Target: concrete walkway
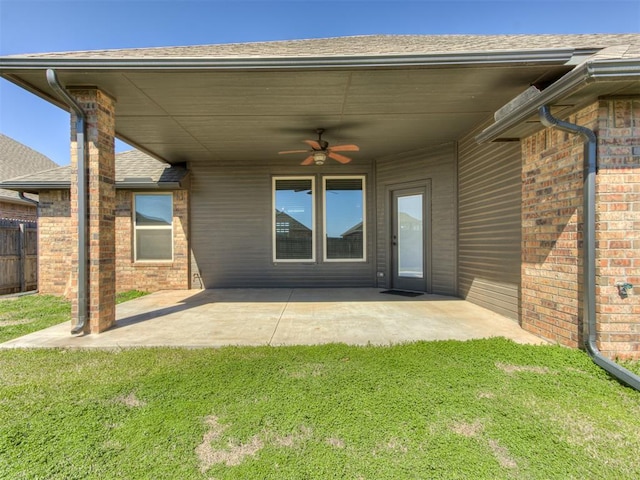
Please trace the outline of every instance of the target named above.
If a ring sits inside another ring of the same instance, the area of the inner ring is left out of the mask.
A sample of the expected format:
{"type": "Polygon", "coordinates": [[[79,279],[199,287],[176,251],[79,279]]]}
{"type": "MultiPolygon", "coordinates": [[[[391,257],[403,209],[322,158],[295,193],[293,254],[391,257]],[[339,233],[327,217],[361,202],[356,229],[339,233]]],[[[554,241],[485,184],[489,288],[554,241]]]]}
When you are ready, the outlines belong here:
{"type": "Polygon", "coordinates": [[[68,322],[0,344],[0,348],[68,347],[89,348],[152,347],[159,346],[192,347],[216,347],[230,345],[304,345],[332,343],[387,345],[420,340],[470,339],[502,336],[520,343],[545,343],[540,338],[521,329],[516,322],[466,301],[438,295],[424,295],[409,297],[381,293],[380,289],[368,288],[342,289],[241,289],[173,291],[158,292],[117,306],[117,326],[99,335],[71,336],[68,322]]]}

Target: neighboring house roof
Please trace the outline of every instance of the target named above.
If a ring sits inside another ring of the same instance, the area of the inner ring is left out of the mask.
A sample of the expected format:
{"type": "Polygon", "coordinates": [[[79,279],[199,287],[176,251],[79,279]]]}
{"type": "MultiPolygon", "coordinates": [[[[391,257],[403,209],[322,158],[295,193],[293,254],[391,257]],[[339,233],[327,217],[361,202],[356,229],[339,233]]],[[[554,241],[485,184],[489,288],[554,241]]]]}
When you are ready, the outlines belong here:
{"type": "MultiPolygon", "coordinates": [[[[0,183],[4,180],[19,176],[57,167],[56,163],[43,154],[38,152],[23,144],[5,135],[0,134],[0,183]]],[[[14,203],[29,203],[19,198],[18,192],[0,188],[0,201],[8,201],[14,203]]]]}
{"type": "Polygon", "coordinates": [[[281,233],[292,233],[294,232],[298,234],[311,234],[312,230],[288,214],[282,211],[276,210],[276,231],[281,230],[280,234],[281,233]]]}
{"type": "Polygon", "coordinates": [[[353,226],[339,236],[344,237],[355,235],[362,235],[363,231],[363,222],[359,222],[359,223],[353,226]]]}
{"type": "MultiPolygon", "coordinates": [[[[188,171],[185,166],[172,166],[157,160],[137,150],[132,150],[116,154],[116,188],[125,189],[168,189],[184,187],[188,171]]],[[[0,186],[26,192],[35,192],[46,189],[70,189],[71,171],[70,165],[19,177],[0,182],[0,186]]]]}
{"type": "Polygon", "coordinates": [[[370,35],[327,38],[226,44],[102,50],[63,52],[21,55],[26,58],[176,58],[203,58],[296,57],[398,55],[433,53],[472,52],[566,48],[575,48],[598,49],[614,45],[635,45],[635,54],[640,53],[639,46],[640,35],[634,34],[577,34],[563,35],[546,34],[542,35],[370,35]]]}

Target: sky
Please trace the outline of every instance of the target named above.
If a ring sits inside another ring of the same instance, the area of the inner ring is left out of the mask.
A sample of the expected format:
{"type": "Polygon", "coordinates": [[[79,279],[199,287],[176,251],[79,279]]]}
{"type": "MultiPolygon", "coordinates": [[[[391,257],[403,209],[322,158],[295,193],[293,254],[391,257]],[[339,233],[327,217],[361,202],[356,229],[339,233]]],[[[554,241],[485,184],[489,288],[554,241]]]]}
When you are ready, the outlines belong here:
{"type": "MultiPolygon", "coordinates": [[[[496,1],[470,0],[428,1],[355,0],[347,1],[289,0],[283,1],[171,0],[0,0],[0,56],[17,54],[102,49],[248,42],[375,34],[501,34],[640,33],[640,0],[627,1],[605,0],[500,0],[496,1]]],[[[61,165],[69,164],[69,113],[0,78],[0,132],[42,153],[61,165]]],[[[128,145],[116,142],[116,151],[129,150],[128,145]]]]}

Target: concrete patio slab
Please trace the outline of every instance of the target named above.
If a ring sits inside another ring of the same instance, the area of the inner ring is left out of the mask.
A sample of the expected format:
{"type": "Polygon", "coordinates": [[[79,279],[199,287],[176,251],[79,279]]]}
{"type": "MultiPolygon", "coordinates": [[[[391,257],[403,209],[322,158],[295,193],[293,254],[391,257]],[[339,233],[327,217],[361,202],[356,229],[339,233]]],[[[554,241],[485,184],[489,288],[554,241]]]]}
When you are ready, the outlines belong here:
{"type": "Polygon", "coordinates": [[[117,306],[117,326],[99,335],[71,336],[68,322],[0,344],[0,348],[113,348],[170,346],[179,347],[217,347],[231,345],[307,345],[333,343],[387,345],[422,340],[464,340],[502,336],[520,343],[542,344],[546,341],[525,331],[514,321],[469,302],[457,298],[427,294],[411,297],[382,294],[382,290],[373,288],[283,289],[259,289],[186,290],[157,292],[117,306]]]}

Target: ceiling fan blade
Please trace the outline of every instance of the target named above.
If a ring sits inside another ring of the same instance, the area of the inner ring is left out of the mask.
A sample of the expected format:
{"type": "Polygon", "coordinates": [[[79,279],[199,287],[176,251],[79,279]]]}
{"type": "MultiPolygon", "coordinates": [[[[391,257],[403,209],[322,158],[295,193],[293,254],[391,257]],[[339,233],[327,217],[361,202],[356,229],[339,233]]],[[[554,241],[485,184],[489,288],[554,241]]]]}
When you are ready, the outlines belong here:
{"type": "Polygon", "coordinates": [[[329,152],[328,155],[331,158],[339,162],[340,163],[345,164],[351,162],[352,159],[343,155],[337,153],[331,152],[329,152]]]}
{"type": "Polygon", "coordinates": [[[292,150],[290,151],[281,151],[277,153],[282,154],[300,153],[307,153],[310,151],[306,150],[292,150]]]}
{"type": "Polygon", "coordinates": [[[322,150],[322,148],[318,142],[314,140],[305,140],[304,142],[311,146],[314,150],[322,150]]]}
{"type": "Polygon", "coordinates": [[[338,145],[329,147],[329,150],[338,151],[358,151],[360,150],[358,146],[353,144],[348,144],[346,145],[338,145]]]}
{"type": "Polygon", "coordinates": [[[303,162],[302,161],[300,165],[310,165],[314,163],[314,159],[312,155],[309,155],[303,162]]]}

